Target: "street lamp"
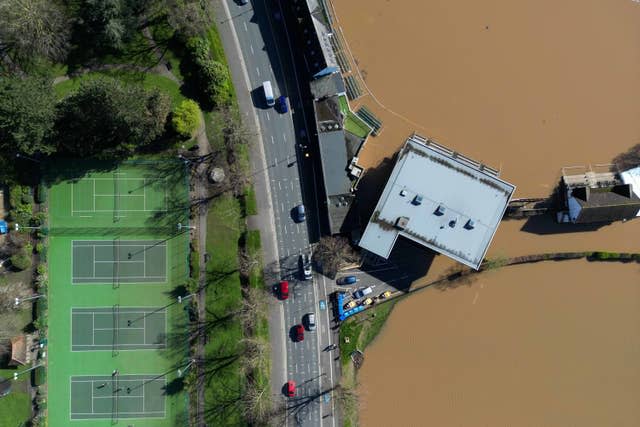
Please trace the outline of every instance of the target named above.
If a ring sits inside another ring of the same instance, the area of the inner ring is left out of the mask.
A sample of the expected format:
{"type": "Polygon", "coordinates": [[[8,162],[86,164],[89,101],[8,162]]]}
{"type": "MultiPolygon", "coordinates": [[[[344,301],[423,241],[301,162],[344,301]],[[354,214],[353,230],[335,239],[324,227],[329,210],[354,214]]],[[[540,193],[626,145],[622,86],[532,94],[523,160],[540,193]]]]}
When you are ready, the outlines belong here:
{"type": "Polygon", "coordinates": [[[179,231],[183,229],[184,228],[190,229],[191,230],[195,230],[196,228],[195,226],[191,225],[183,225],[182,223],[178,223],[177,226],[177,228],[179,231]]]}
{"type": "Polygon", "coordinates": [[[22,227],[22,229],[26,229],[37,230],[43,228],[40,226],[22,226],[17,223],[15,223],[14,225],[14,229],[17,233],[22,227]]]}
{"type": "Polygon", "coordinates": [[[13,373],[13,377],[14,381],[17,381],[19,376],[29,372],[39,367],[43,366],[42,362],[38,364],[21,372],[15,372],[13,373]]]}
{"type": "Polygon", "coordinates": [[[177,374],[178,372],[178,377],[182,377],[185,372],[186,372],[188,368],[196,362],[196,359],[191,359],[190,361],[183,369],[179,368],[178,367],[177,374]]]}
{"type": "Polygon", "coordinates": [[[177,299],[179,304],[183,304],[181,303],[186,300],[191,298],[197,294],[189,294],[185,296],[178,296],[177,299]]]}
{"type": "Polygon", "coordinates": [[[15,297],[14,301],[14,305],[17,307],[18,306],[23,302],[31,300],[34,300],[46,296],[43,294],[37,294],[32,296],[24,298],[15,297]]]}
{"type": "Polygon", "coordinates": [[[16,153],[16,158],[20,158],[28,160],[39,163],[43,163],[42,162],[38,160],[28,156],[18,153],[16,153]]]}

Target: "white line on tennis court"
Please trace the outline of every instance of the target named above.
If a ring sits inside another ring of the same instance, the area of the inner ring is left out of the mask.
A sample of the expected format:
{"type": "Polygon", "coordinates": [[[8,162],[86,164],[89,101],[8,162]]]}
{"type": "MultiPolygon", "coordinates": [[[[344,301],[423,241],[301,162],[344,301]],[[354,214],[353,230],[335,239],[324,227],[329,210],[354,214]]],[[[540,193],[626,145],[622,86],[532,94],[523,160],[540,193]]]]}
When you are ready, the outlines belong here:
{"type": "Polygon", "coordinates": [[[95,199],[96,193],[96,180],[94,179],[92,180],[93,184],[93,209],[95,212],[96,208],[96,197],[95,199]]]}
{"type": "MultiPolygon", "coordinates": [[[[121,329],[132,330],[144,330],[144,327],[130,327],[122,328],[120,327],[116,328],[110,327],[112,328],[94,328],[94,332],[96,330],[112,330],[116,329],[121,330],[121,329]]],[[[136,345],[134,344],[128,344],[131,345],[136,345]]]]}
{"type": "MultiPolygon", "coordinates": [[[[135,280],[156,279],[166,279],[166,276],[143,276],[145,277],[137,276],[123,276],[125,277],[120,277],[120,279],[127,280],[135,280]]],[[[94,277],[89,278],[81,277],[73,277],[74,280],[80,279],[95,280],[93,279],[102,280],[111,280],[115,278],[112,276],[105,277],[101,276],[96,276],[94,277]]],[[[78,283],[83,283],[81,282],[75,282],[78,283]]],[[[92,282],[88,282],[86,283],[90,283],[92,282]]]]}
{"type": "Polygon", "coordinates": [[[126,197],[124,198],[131,197],[143,197],[143,195],[139,194],[95,194],[95,196],[106,197],[117,197],[115,196],[122,197],[126,197]]]}
{"type": "Polygon", "coordinates": [[[91,411],[93,414],[94,410],[94,383],[92,380],[91,391],[91,411]]]}
{"type": "Polygon", "coordinates": [[[144,178],[143,185],[143,197],[144,195],[143,204],[143,208],[146,209],[146,180],[147,182],[146,178],[144,178]]]}
{"type": "MultiPolygon", "coordinates": [[[[127,382],[135,382],[139,383],[142,382],[146,383],[159,382],[166,382],[164,378],[159,378],[139,379],[141,378],[134,379],[130,379],[122,378],[121,374],[118,379],[118,383],[127,382]]],[[[111,379],[111,376],[105,376],[104,378],[99,380],[94,379],[88,380],[76,379],[72,378],[71,383],[88,383],[96,381],[106,381],[111,379]]]]}
{"type": "Polygon", "coordinates": [[[92,344],[95,344],[95,313],[96,312],[92,313],[92,344]]]}
{"type": "Polygon", "coordinates": [[[142,390],[142,411],[145,412],[145,393],[145,384],[143,383],[141,388],[142,390]]]}
{"type": "Polygon", "coordinates": [[[142,328],[145,332],[143,334],[143,344],[146,345],[146,316],[147,315],[143,316],[143,326],[142,328]]]}
{"type": "Polygon", "coordinates": [[[119,263],[117,264],[124,263],[144,263],[144,261],[125,260],[113,261],[115,260],[110,260],[106,261],[94,261],[94,264],[101,263],[119,263]]]}

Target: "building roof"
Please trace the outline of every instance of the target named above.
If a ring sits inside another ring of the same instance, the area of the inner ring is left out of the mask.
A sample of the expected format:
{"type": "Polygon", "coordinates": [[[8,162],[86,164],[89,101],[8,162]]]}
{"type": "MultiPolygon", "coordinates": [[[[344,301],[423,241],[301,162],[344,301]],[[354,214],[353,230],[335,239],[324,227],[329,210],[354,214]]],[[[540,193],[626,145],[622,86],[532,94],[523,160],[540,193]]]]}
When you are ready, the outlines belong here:
{"type": "Polygon", "coordinates": [[[363,248],[385,258],[389,257],[398,236],[405,237],[476,269],[480,266],[515,188],[514,186],[500,179],[497,171],[452,151],[432,141],[414,135],[408,139],[398,155],[398,159],[359,244],[363,248]]]}
{"type": "Polygon", "coordinates": [[[10,366],[15,366],[22,365],[26,364],[27,355],[26,342],[26,336],[22,335],[11,338],[11,359],[9,363],[10,366]]]}
{"type": "Polygon", "coordinates": [[[568,199],[569,215],[572,222],[581,223],[611,222],[635,217],[640,209],[640,198],[634,193],[631,184],[620,184],[615,186],[593,188],[586,186],[570,188],[567,191],[568,199]]]}
{"type": "Polygon", "coordinates": [[[317,78],[310,83],[310,88],[313,98],[317,100],[334,95],[346,94],[346,90],[342,76],[340,73],[333,73],[328,75],[317,78]]]}
{"type": "MultiPolygon", "coordinates": [[[[640,166],[624,171],[620,173],[622,181],[626,184],[630,184],[632,187],[635,194],[640,198],[640,166]]],[[[639,211],[636,216],[640,216],[640,211],[639,211]]]]}
{"type": "Polygon", "coordinates": [[[317,0],[306,0],[306,1],[316,38],[315,42],[320,51],[318,56],[314,54],[315,61],[309,64],[315,76],[319,76],[330,73],[335,71],[339,71],[337,60],[331,44],[332,31],[321,2],[317,0]]]}

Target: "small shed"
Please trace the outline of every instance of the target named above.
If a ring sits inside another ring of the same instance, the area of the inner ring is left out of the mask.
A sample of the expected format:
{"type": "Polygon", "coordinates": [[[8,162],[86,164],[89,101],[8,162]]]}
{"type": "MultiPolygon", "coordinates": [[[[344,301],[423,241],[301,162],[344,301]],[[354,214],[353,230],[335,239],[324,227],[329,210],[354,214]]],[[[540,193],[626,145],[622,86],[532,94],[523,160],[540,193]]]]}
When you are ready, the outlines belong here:
{"type": "Polygon", "coordinates": [[[19,335],[11,339],[11,359],[8,366],[19,366],[24,365],[28,362],[27,359],[27,341],[25,335],[19,335]]]}
{"type": "Polygon", "coordinates": [[[6,221],[4,220],[0,220],[0,234],[4,234],[8,233],[8,225],[6,221]]]}

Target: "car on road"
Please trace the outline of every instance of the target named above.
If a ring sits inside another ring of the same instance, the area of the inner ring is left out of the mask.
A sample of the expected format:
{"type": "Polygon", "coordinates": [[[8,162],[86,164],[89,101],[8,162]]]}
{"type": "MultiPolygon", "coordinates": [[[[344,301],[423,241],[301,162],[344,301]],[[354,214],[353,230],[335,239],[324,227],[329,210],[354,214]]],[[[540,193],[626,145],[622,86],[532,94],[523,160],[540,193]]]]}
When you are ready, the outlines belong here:
{"type": "Polygon", "coordinates": [[[310,331],[312,331],[316,330],[316,326],[315,313],[308,313],[306,316],[307,329],[310,331]]]}
{"type": "Polygon", "coordinates": [[[306,215],[305,208],[303,204],[299,204],[301,205],[297,205],[294,209],[294,218],[295,222],[300,223],[305,221],[306,219],[306,215]]]}
{"type": "Polygon", "coordinates": [[[287,97],[283,95],[279,97],[278,97],[276,101],[276,105],[275,107],[278,112],[283,114],[288,112],[288,104],[287,97]]]}
{"type": "Polygon", "coordinates": [[[355,300],[352,300],[350,301],[343,306],[344,310],[347,310],[355,307],[357,304],[355,300]]]}
{"type": "Polygon", "coordinates": [[[304,328],[302,324],[299,324],[295,326],[295,341],[300,342],[304,340],[304,328]]]}
{"type": "Polygon", "coordinates": [[[288,299],[289,295],[289,285],[288,281],[284,280],[281,280],[278,289],[279,296],[281,300],[285,300],[288,299]]]}
{"type": "Polygon", "coordinates": [[[305,254],[300,255],[300,259],[299,262],[301,267],[302,273],[304,280],[308,280],[312,279],[312,268],[311,257],[310,255],[305,253],[305,254]]]}
{"type": "Polygon", "coordinates": [[[373,302],[372,298],[367,298],[363,301],[362,301],[361,305],[363,306],[367,306],[372,304],[373,302]]]}
{"type": "Polygon", "coordinates": [[[365,288],[361,288],[354,292],[353,296],[355,299],[359,299],[362,298],[367,295],[371,294],[373,291],[372,287],[367,287],[365,288]]]}
{"type": "Polygon", "coordinates": [[[391,291],[386,291],[384,292],[377,297],[380,299],[385,299],[391,296],[391,291]]]}
{"type": "Polygon", "coordinates": [[[338,279],[337,279],[336,283],[339,285],[348,285],[355,284],[358,280],[359,279],[355,276],[345,276],[338,279]]]}
{"type": "Polygon", "coordinates": [[[287,397],[294,397],[295,395],[296,384],[295,381],[291,380],[289,380],[286,384],[286,393],[287,397]]]}

